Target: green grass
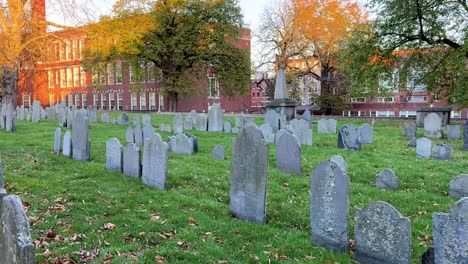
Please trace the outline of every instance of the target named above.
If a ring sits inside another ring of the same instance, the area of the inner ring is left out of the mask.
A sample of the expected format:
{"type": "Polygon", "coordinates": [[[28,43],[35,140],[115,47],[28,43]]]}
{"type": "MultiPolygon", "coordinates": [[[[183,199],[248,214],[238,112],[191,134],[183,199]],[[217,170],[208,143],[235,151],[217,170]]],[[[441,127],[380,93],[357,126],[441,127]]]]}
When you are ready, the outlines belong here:
{"type": "MultiPolygon", "coordinates": [[[[310,172],[321,162],[339,153],[349,164],[350,188],[350,238],[354,237],[354,209],[375,201],[388,201],[405,216],[410,218],[412,227],[412,263],[419,263],[421,255],[432,242],[432,230],[431,213],[436,212],[447,212],[456,200],[447,196],[450,178],[468,171],[468,152],[461,151],[462,140],[450,141],[455,150],[452,161],[441,161],[416,159],[415,149],[406,147],[408,139],[402,137],[402,121],[393,120],[389,121],[378,120],[374,129],[374,145],[364,145],[360,152],[337,149],[336,135],[314,133],[314,147],[302,147],[302,175],[297,176],[281,173],[275,167],[275,146],[270,144],[269,171],[267,195],[267,224],[258,225],[231,218],[229,211],[229,185],[231,161],[231,144],[236,135],[191,131],[199,140],[199,153],[191,157],[170,153],[167,180],[167,190],[162,191],[145,186],[140,181],[105,169],[105,142],[114,136],[124,143],[126,126],[97,123],[90,125],[91,149],[91,162],[80,162],[52,153],[54,132],[57,121],[44,121],[36,124],[18,121],[16,133],[0,132],[0,154],[3,161],[4,181],[8,183],[7,193],[19,195],[23,201],[31,204],[27,214],[30,220],[33,240],[37,243],[37,263],[54,263],[55,259],[80,259],[79,253],[90,253],[99,251],[99,255],[87,263],[103,263],[107,257],[113,263],[152,263],[156,261],[194,263],[258,263],[277,262],[352,263],[352,253],[336,254],[310,244],[309,209],[310,172]],[[393,169],[400,179],[400,190],[386,191],[375,188],[375,175],[387,167],[393,169]],[[226,149],[227,160],[221,161],[211,159],[211,149],[219,143],[226,149]],[[104,228],[109,223],[116,225],[114,229],[104,228]]],[[[153,127],[163,122],[172,124],[172,115],[152,115],[153,127]]],[[[362,124],[366,120],[339,120],[339,126],[348,123],[362,124]]],[[[169,133],[160,133],[164,140],[169,133]]],[[[423,136],[420,128],[417,136],[423,136]]]]}

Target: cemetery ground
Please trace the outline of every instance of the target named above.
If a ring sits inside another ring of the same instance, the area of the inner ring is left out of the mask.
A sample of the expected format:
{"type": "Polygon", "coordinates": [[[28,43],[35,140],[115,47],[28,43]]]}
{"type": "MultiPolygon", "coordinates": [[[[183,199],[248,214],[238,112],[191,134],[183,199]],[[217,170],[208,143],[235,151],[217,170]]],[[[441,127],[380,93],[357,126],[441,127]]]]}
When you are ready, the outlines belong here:
{"type": "MultiPolygon", "coordinates": [[[[71,260],[93,263],[154,263],[158,262],[211,263],[303,262],[318,263],[353,263],[352,253],[335,253],[310,244],[310,174],[322,160],[328,160],[334,155],[341,155],[348,164],[350,182],[350,239],[354,237],[354,207],[362,208],[371,202],[382,201],[389,203],[411,220],[412,236],[412,263],[420,263],[420,257],[432,243],[432,212],[448,212],[457,200],[448,196],[450,178],[468,172],[468,152],[462,152],[462,139],[449,141],[454,146],[453,161],[448,161],[416,158],[415,149],[406,146],[410,139],[402,136],[403,120],[377,120],[374,130],[374,144],[363,146],[361,151],[337,149],[337,134],[319,134],[314,124],[314,146],[302,146],[302,175],[282,174],[275,166],[275,144],[270,144],[267,195],[266,224],[260,225],[235,219],[230,216],[229,199],[232,142],[237,135],[218,132],[187,131],[198,137],[199,152],[193,156],[170,153],[168,163],[167,190],[163,191],[143,185],[141,180],[105,169],[106,141],[114,137],[125,143],[126,126],[91,122],[89,128],[91,143],[91,162],[81,162],[53,153],[54,132],[57,125],[57,120],[44,120],[39,123],[17,122],[16,133],[0,132],[0,153],[3,164],[5,187],[8,193],[20,196],[27,210],[38,263],[76,263],[71,260]],[[375,176],[385,168],[391,168],[399,178],[399,190],[394,191],[375,188],[375,176]],[[212,148],[220,143],[226,150],[226,160],[214,160],[211,156],[212,148]]],[[[165,140],[170,134],[157,130],[159,123],[172,124],[173,115],[152,115],[152,124],[165,140]]],[[[348,123],[359,125],[370,120],[338,119],[338,127],[348,123]]],[[[423,129],[418,129],[418,138],[423,136],[423,129]]],[[[264,119],[257,118],[257,125],[264,119]]],[[[447,141],[443,139],[434,142],[447,141]]]]}

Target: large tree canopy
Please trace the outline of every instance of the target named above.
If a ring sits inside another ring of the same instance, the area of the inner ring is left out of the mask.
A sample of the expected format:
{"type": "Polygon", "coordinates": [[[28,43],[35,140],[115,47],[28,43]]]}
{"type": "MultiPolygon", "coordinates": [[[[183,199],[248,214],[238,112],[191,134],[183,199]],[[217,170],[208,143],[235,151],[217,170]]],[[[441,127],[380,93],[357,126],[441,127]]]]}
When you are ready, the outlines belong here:
{"type": "MultiPolygon", "coordinates": [[[[106,23],[111,29],[104,32],[111,32],[118,21],[130,21],[141,20],[141,23],[131,23],[136,25],[133,33],[117,35],[107,49],[96,48],[90,55],[94,58],[112,59],[120,56],[136,65],[147,62],[152,62],[160,69],[162,78],[161,89],[170,98],[169,111],[175,111],[178,98],[196,93],[196,84],[206,82],[208,72],[216,75],[222,88],[223,94],[230,96],[247,92],[250,72],[250,67],[248,50],[236,47],[234,43],[242,37],[242,16],[237,1],[195,0],[135,1],[121,1],[117,2],[115,12],[116,18],[106,19],[106,23]]],[[[101,24],[97,29],[103,29],[101,24]]],[[[100,60],[93,60],[96,64],[100,60]]],[[[98,48],[102,45],[93,45],[98,48]]]]}
{"type": "Polygon", "coordinates": [[[395,86],[407,86],[410,95],[418,84],[427,85],[428,90],[436,95],[445,96],[450,104],[454,103],[461,108],[468,106],[468,42],[468,6],[465,0],[446,1],[442,0],[371,0],[369,4],[370,10],[376,16],[374,21],[361,27],[353,33],[350,41],[345,43],[342,55],[342,69],[349,91],[354,94],[365,93],[371,96],[383,91],[385,87],[379,84],[387,84],[393,79],[395,86]]]}

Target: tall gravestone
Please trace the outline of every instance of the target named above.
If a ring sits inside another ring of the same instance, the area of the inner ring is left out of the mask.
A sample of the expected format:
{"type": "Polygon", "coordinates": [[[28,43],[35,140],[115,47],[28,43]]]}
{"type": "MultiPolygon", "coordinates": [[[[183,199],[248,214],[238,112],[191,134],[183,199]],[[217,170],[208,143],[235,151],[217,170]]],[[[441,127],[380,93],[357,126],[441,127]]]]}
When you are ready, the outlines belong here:
{"type": "Polygon", "coordinates": [[[468,151],[468,120],[464,122],[464,123],[463,130],[464,128],[463,137],[463,150],[468,151]]]}
{"type": "Polygon", "coordinates": [[[226,133],[231,133],[231,126],[232,128],[231,121],[229,120],[225,121],[224,124],[223,131],[226,133]]]}
{"type": "Polygon", "coordinates": [[[460,126],[458,125],[447,125],[447,138],[450,140],[455,140],[460,139],[460,126]]]}
{"type": "Polygon", "coordinates": [[[365,123],[364,125],[363,123],[359,129],[360,130],[360,134],[361,144],[372,144],[373,142],[373,129],[369,124],[365,123]]]}
{"type": "Polygon", "coordinates": [[[375,202],[369,204],[362,209],[356,208],[355,213],[355,253],[354,258],[361,263],[372,263],[407,264],[411,264],[411,224],[409,219],[403,216],[390,204],[383,202],[375,202]]]}
{"type": "Polygon", "coordinates": [[[137,146],[141,146],[142,145],[144,141],[143,132],[140,126],[138,126],[133,129],[135,143],[137,146]]]}
{"type": "Polygon", "coordinates": [[[431,156],[432,146],[432,142],[430,139],[426,138],[418,138],[416,142],[416,157],[419,158],[424,158],[429,159],[431,156]]]}
{"type": "Polygon", "coordinates": [[[122,145],[117,138],[112,138],[106,142],[106,169],[118,172],[122,172],[122,150],[123,146],[122,145]]]}
{"type": "Polygon", "coordinates": [[[54,138],[54,152],[58,154],[60,153],[61,143],[61,130],[58,126],[55,131],[54,138]]]}
{"type": "Polygon", "coordinates": [[[63,140],[62,153],[64,156],[71,157],[72,155],[72,146],[71,135],[70,131],[67,130],[64,135],[63,140]]]}
{"type": "Polygon", "coordinates": [[[286,116],[286,120],[291,120],[295,118],[295,111],[297,103],[295,100],[288,98],[286,78],[285,68],[279,68],[276,74],[275,88],[274,99],[267,104],[267,108],[274,110],[279,113],[286,116]]]}
{"type": "Polygon", "coordinates": [[[280,125],[280,121],[279,114],[275,111],[271,109],[268,109],[264,116],[264,122],[272,127],[273,132],[275,133],[281,128],[280,125]]]}
{"type": "Polygon", "coordinates": [[[140,117],[139,115],[135,115],[133,121],[134,126],[141,126],[140,121],[140,117]]]}
{"type": "Polygon", "coordinates": [[[266,124],[262,124],[259,128],[262,132],[264,139],[265,142],[269,143],[273,143],[274,141],[275,135],[272,128],[270,124],[264,123],[266,124]]]}
{"type": "Polygon", "coordinates": [[[468,174],[461,174],[451,179],[449,185],[449,196],[454,198],[458,198],[468,197],[468,174]]]}
{"type": "Polygon", "coordinates": [[[142,130],[143,136],[143,140],[144,138],[148,138],[152,137],[152,136],[155,132],[155,130],[151,124],[152,123],[146,123],[143,128],[143,132],[142,130]]]}
{"type": "Polygon", "coordinates": [[[424,133],[425,137],[432,138],[441,138],[442,136],[442,119],[435,113],[429,113],[424,119],[424,133]]]}
{"type": "Polygon", "coordinates": [[[196,117],[196,130],[199,131],[207,131],[207,124],[208,120],[207,115],[203,113],[199,113],[196,117]]]}
{"type": "Polygon", "coordinates": [[[312,118],[312,115],[309,109],[306,109],[302,115],[302,117],[301,118],[308,122],[310,122],[312,118]]]}
{"type": "Polygon", "coordinates": [[[128,143],[133,143],[135,142],[134,137],[133,128],[129,126],[126,130],[125,136],[127,144],[128,143]]]}
{"type": "Polygon", "coordinates": [[[344,160],[342,156],[338,155],[335,155],[330,158],[330,161],[336,163],[341,170],[343,174],[349,175],[348,174],[348,165],[345,160],[344,160]]]}
{"type": "Polygon", "coordinates": [[[167,167],[168,159],[168,143],[157,140],[155,137],[145,139],[144,146],[143,158],[142,167],[142,180],[143,184],[157,188],[163,190],[166,188],[167,167]]]}
{"type": "Polygon", "coordinates": [[[313,131],[308,122],[304,120],[300,119],[300,120],[295,119],[291,121],[292,133],[297,136],[302,145],[306,145],[311,146],[313,145],[313,131]]]}
{"type": "Polygon", "coordinates": [[[359,128],[358,128],[352,124],[346,124],[339,130],[338,135],[338,148],[342,149],[359,150],[361,149],[361,145],[360,132],[359,128]]]}
{"type": "Polygon", "coordinates": [[[178,113],[174,116],[173,123],[173,130],[175,134],[183,133],[183,116],[178,113]]]}
{"type": "Polygon", "coordinates": [[[414,122],[408,121],[410,122],[404,122],[403,127],[403,136],[411,138],[416,137],[416,129],[417,131],[416,123],[414,122]]]}
{"type": "Polygon", "coordinates": [[[192,130],[193,126],[192,119],[190,116],[185,116],[184,119],[183,123],[184,129],[185,130],[192,130]]]}
{"type": "Polygon", "coordinates": [[[449,213],[432,213],[433,229],[433,237],[435,260],[436,263],[468,263],[468,241],[467,237],[468,223],[468,197],[464,197],[455,203],[453,207],[451,208],[449,213]]]}
{"type": "Polygon", "coordinates": [[[281,171],[285,173],[301,174],[301,144],[296,136],[288,133],[284,133],[279,139],[277,143],[276,150],[276,167],[281,171]]]}
{"type": "Polygon", "coordinates": [[[0,263],[6,263],[31,264],[35,263],[35,251],[30,232],[30,228],[27,216],[25,214],[21,200],[18,196],[12,195],[8,195],[0,198],[0,263]]]}
{"type": "Polygon", "coordinates": [[[265,223],[266,215],[266,194],[268,171],[268,154],[269,150],[268,145],[264,144],[262,132],[252,125],[241,130],[238,136],[233,143],[232,150],[231,178],[230,181],[230,211],[233,216],[240,219],[261,224],[265,223]]]}
{"type": "Polygon", "coordinates": [[[73,149],[72,156],[74,160],[85,161],[90,161],[90,143],[88,127],[88,121],[83,112],[78,111],[73,120],[72,133],[72,143],[73,149]]]}
{"type": "Polygon", "coordinates": [[[151,116],[147,114],[143,114],[142,116],[142,120],[143,126],[148,123],[151,124],[151,116]]]}
{"type": "Polygon", "coordinates": [[[15,119],[14,109],[11,103],[7,103],[5,109],[5,131],[10,132],[11,132],[15,131],[16,117],[15,119]]]}
{"type": "Polygon", "coordinates": [[[133,143],[129,143],[126,147],[123,148],[123,174],[127,176],[135,178],[139,178],[141,175],[140,148],[137,145],[133,143]]]}
{"type": "Polygon", "coordinates": [[[211,107],[208,112],[208,131],[213,132],[222,132],[223,130],[224,118],[224,114],[219,103],[214,103],[211,107]]]}
{"type": "Polygon", "coordinates": [[[94,105],[92,105],[88,107],[88,112],[89,122],[92,123],[96,123],[97,121],[97,107],[94,105]]]}
{"type": "Polygon", "coordinates": [[[336,163],[331,161],[322,161],[318,166],[311,174],[310,182],[311,186],[310,214],[311,232],[311,241],[313,245],[320,246],[335,251],[348,251],[348,233],[349,181],[348,175],[342,173],[342,171],[336,163]]]}

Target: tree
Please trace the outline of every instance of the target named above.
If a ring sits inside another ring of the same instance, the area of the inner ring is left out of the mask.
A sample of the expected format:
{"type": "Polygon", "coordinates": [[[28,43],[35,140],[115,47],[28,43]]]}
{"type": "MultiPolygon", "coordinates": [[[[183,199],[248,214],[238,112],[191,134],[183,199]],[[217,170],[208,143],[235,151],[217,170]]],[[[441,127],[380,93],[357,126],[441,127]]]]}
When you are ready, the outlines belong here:
{"type": "MultiPolygon", "coordinates": [[[[250,71],[248,51],[237,47],[233,44],[242,36],[242,16],[237,1],[231,0],[224,1],[208,0],[177,0],[155,1],[153,6],[149,5],[150,1],[117,1],[117,6],[126,12],[115,12],[122,21],[147,18],[151,25],[132,35],[132,40],[126,42],[119,40],[120,36],[116,37],[116,44],[109,48],[108,59],[121,56],[135,66],[141,63],[151,62],[160,69],[162,82],[160,88],[162,92],[169,96],[169,111],[176,111],[176,104],[179,98],[197,93],[196,88],[197,84],[206,82],[208,72],[214,74],[218,79],[224,95],[231,96],[247,92],[250,71]],[[119,45],[123,43],[127,45],[119,45]]],[[[100,62],[96,58],[102,53],[91,53],[94,63],[100,62]]]]}
{"type": "Polygon", "coordinates": [[[349,41],[345,43],[342,55],[342,69],[349,91],[355,94],[364,92],[370,95],[374,95],[385,90],[381,84],[393,78],[397,81],[395,85],[405,85],[409,87],[408,94],[412,93],[414,88],[419,84],[427,84],[428,91],[447,98],[449,104],[456,104],[460,108],[468,106],[468,94],[465,89],[468,85],[468,29],[467,25],[468,17],[468,6],[466,1],[460,0],[453,1],[433,0],[395,0],[391,1],[373,0],[369,4],[371,10],[376,16],[375,20],[356,29],[349,41]]]}

